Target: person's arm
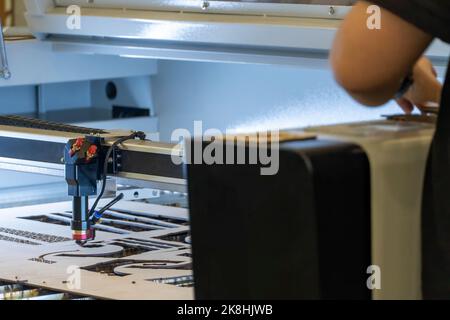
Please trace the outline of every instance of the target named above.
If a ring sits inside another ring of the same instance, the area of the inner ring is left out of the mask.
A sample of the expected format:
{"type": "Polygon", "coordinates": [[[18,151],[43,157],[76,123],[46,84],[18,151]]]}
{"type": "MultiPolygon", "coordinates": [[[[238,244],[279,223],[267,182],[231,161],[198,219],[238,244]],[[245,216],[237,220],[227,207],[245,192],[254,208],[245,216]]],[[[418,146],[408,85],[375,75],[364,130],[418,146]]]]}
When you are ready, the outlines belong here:
{"type": "Polygon", "coordinates": [[[433,40],[432,36],[387,10],[381,9],[381,29],[372,30],[368,28],[367,21],[370,15],[366,10],[371,3],[364,1],[359,1],[346,18],[337,34],[330,56],[332,66],[337,82],[353,96],[356,100],[365,105],[372,106],[378,106],[384,104],[393,98],[400,88],[403,81],[407,75],[414,71],[414,89],[417,94],[413,96],[410,91],[399,103],[406,112],[414,104],[419,106],[429,101],[418,101],[421,100],[434,100],[440,96],[440,86],[433,72],[432,66],[420,59],[424,52],[433,40]]]}

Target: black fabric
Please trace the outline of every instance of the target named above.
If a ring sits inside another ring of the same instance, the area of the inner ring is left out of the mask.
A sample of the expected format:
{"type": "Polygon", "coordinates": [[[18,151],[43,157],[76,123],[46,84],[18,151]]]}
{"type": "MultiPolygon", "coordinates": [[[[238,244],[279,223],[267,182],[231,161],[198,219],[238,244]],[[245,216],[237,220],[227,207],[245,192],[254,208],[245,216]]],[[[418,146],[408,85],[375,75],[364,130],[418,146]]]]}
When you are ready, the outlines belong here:
{"type": "Polygon", "coordinates": [[[430,152],[425,181],[422,214],[422,270],[423,290],[424,298],[429,299],[450,299],[450,108],[450,73],[447,73],[437,130],[431,147],[430,152]]]}
{"type": "Polygon", "coordinates": [[[450,0],[371,0],[370,2],[377,4],[400,16],[405,20],[413,24],[428,33],[446,42],[450,42],[450,0]]]}
{"type": "MultiPolygon", "coordinates": [[[[448,71],[444,88],[437,128],[430,151],[425,180],[422,213],[422,266],[423,294],[425,299],[450,299],[450,74],[448,71]]],[[[372,0],[373,3],[378,4],[398,15],[433,36],[450,43],[450,0],[372,0]]]]}

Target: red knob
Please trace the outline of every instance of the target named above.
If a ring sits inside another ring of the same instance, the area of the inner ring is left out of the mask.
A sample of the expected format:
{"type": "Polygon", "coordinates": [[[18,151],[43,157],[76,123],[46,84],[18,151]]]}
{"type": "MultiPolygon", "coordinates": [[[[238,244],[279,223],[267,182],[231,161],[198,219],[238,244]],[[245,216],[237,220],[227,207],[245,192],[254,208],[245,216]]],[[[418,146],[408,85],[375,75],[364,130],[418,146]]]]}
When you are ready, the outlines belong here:
{"type": "Polygon", "coordinates": [[[95,145],[91,145],[88,149],[86,155],[88,160],[89,160],[96,156],[98,149],[99,148],[95,145]]]}
{"type": "Polygon", "coordinates": [[[76,153],[77,152],[81,149],[84,143],[85,139],[83,138],[78,138],[72,146],[71,150],[70,151],[70,156],[73,157],[76,153]]]}
{"type": "Polygon", "coordinates": [[[77,139],[76,140],[76,141],[74,145],[74,147],[79,149],[83,146],[85,139],[83,138],[79,138],[77,139]]]}
{"type": "Polygon", "coordinates": [[[89,147],[88,151],[90,154],[95,155],[97,153],[98,147],[95,145],[93,145],[89,147]]]}

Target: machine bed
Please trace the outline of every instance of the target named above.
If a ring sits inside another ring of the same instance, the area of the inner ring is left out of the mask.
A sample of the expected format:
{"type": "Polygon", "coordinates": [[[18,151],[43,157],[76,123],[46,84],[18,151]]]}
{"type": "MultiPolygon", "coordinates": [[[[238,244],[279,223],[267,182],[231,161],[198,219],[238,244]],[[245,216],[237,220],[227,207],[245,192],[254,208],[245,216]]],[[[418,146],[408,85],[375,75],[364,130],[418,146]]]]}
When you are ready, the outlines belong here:
{"type": "Polygon", "coordinates": [[[123,201],[109,211],[97,230],[97,239],[83,247],[77,246],[70,238],[70,212],[71,204],[67,202],[0,210],[0,252],[4,253],[0,256],[0,299],[75,299],[86,298],[109,299],[193,299],[193,281],[187,209],[155,205],[139,201],[123,201]]]}

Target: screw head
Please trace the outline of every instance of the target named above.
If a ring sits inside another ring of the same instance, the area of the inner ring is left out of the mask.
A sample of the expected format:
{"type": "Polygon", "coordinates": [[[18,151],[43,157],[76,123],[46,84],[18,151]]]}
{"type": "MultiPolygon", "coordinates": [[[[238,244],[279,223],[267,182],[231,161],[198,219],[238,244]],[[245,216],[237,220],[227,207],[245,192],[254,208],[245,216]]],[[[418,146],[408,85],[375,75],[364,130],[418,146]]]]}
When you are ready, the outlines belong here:
{"type": "Polygon", "coordinates": [[[10,71],[8,70],[10,69],[5,69],[7,68],[3,69],[0,73],[2,77],[6,80],[9,80],[10,79],[12,75],[10,71]]]}
{"type": "Polygon", "coordinates": [[[329,9],[329,15],[335,15],[336,14],[336,10],[334,6],[330,6],[329,9]]]}

